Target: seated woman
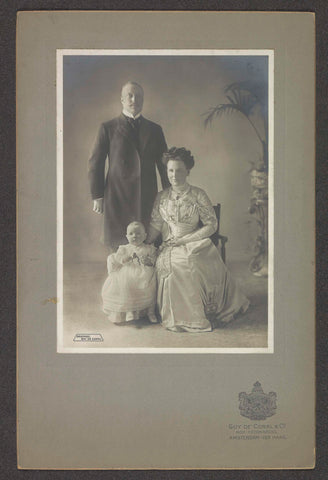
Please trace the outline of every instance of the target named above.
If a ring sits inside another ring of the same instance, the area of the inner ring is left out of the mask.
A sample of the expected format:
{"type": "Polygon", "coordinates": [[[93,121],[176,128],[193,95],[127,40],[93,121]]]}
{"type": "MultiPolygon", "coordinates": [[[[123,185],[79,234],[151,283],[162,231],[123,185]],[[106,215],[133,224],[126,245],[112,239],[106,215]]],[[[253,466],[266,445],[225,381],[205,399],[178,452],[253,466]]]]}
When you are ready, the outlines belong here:
{"type": "Polygon", "coordinates": [[[217,221],[214,210],[208,197],[202,189],[188,184],[186,180],[195,161],[189,150],[173,147],[163,156],[163,162],[167,167],[167,172],[171,187],[158,193],[154,204],[147,242],[152,243],[161,233],[163,239],[156,265],[158,281],[158,291],[157,300],[163,326],[171,331],[206,332],[210,331],[219,323],[228,322],[239,312],[246,312],[249,302],[232,279],[217,249],[209,238],[217,230],[217,221]]]}

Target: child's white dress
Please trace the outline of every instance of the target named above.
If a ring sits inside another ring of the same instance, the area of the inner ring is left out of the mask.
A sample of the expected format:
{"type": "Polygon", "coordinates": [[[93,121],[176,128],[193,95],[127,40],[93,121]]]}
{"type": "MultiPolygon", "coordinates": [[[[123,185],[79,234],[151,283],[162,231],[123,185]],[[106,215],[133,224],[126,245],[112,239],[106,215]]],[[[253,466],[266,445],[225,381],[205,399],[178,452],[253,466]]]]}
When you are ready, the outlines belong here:
{"type": "Polygon", "coordinates": [[[156,260],[156,248],[152,245],[148,245],[143,243],[139,246],[134,246],[130,244],[120,246],[116,253],[109,255],[107,260],[108,276],[102,288],[103,310],[114,323],[121,323],[139,319],[147,315],[152,322],[156,322],[156,318],[154,312],[156,300],[156,276],[154,267],[156,260]],[[121,262],[126,257],[132,257],[132,259],[126,263],[121,262]]]}

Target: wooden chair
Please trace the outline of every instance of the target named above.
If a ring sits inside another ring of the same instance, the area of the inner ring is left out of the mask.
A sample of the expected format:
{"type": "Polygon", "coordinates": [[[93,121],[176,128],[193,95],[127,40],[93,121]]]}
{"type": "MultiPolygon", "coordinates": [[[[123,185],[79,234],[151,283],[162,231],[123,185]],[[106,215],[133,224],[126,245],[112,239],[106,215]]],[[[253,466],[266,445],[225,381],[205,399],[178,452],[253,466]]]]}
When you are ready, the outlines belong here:
{"type": "Polygon", "coordinates": [[[216,232],[210,237],[215,246],[219,248],[220,250],[222,259],[225,264],[226,260],[226,249],[225,245],[229,238],[220,234],[220,221],[221,205],[219,202],[217,205],[213,205],[214,210],[217,218],[218,223],[218,227],[216,232]]]}

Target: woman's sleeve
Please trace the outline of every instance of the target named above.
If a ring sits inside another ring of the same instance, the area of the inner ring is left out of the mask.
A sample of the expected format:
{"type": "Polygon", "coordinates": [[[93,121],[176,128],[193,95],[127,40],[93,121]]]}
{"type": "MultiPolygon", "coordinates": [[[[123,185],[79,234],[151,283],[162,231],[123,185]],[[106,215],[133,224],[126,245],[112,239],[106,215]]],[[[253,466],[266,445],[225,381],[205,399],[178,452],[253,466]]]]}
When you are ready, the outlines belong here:
{"type": "Polygon", "coordinates": [[[160,213],[160,206],[161,192],[157,194],[152,211],[151,217],[150,226],[154,228],[158,231],[161,232],[164,221],[160,213]]]}
{"type": "Polygon", "coordinates": [[[214,209],[210,200],[204,190],[200,190],[198,196],[198,206],[199,216],[202,223],[204,227],[207,227],[212,230],[209,236],[213,234],[217,229],[218,225],[216,215],[214,209]]]}
{"type": "Polygon", "coordinates": [[[203,190],[199,190],[197,194],[197,206],[199,214],[199,217],[203,225],[203,226],[194,232],[183,237],[185,242],[187,243],[204,239],[210,237],[216,231],[217,227],[217,221],[215,213],[212,205],[207,195],[203,190]]]}

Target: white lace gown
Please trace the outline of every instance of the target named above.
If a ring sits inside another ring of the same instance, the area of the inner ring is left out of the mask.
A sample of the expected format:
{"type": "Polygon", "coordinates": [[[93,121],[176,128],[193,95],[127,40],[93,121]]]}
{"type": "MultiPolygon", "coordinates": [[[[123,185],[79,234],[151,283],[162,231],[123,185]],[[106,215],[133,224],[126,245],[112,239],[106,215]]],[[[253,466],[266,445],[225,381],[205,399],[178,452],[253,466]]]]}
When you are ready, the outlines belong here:
{"type": "Polygon", "coordinates": [[[158,283],[157,301],[163,325],[167,329],[175,331],[204,332],[211,331],[217,322],[228,322],[239,312],[245,312],[249,306],[249,302],[230,275],[217,249],[209,238],[217,230],[217,221],[213,207],[207,195],[202,189],[189,185],[182,194],[175,193],[171,187],[157,194],[152,214],[151,225],[162,233],[163,243],[156,264],[158,283]],[[190,240],[184,245],[172,247],[164,245],[167,240],[184,237],[190,240]],[[199,226],[200,219],[203,226],[199,226]]]}
{"type": "Polygon", "coordinates": [[[103,310],[114,323],[121,323],[132,320],[136,320],[147,314],[153,314],[156,302],[156,273],[154,267],[157,255],[156,248],[152,245],[143,244],[139,246],[134,246],[130,244],[120,246],[116,253],[109,255],[107,260],[108,276],[102,288],[103,310]],[[125,257],[133,257],[133,260],[126,263],[122,262],[125,257]]]}

